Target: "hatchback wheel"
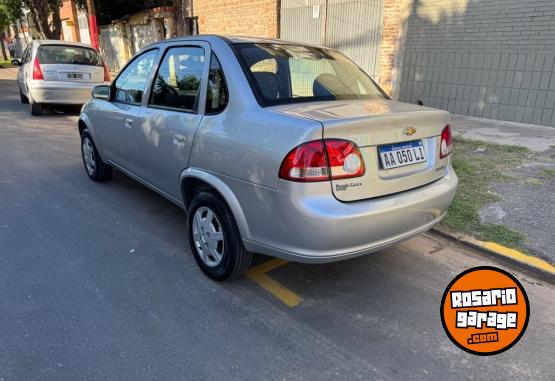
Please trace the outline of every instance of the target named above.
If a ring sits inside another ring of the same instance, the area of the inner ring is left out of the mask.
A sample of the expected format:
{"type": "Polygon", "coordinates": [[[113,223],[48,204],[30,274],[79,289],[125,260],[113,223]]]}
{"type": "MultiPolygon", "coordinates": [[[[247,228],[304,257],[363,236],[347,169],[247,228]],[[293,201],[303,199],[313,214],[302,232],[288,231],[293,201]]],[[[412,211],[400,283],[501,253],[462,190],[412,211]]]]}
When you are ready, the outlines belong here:
{"type": "Polygon", "coordinates": [[[44,108],[43,104],[34,102],[32,102],[31,105],[31,114],[34,116],[42,116],[44,112],[44,108]]]}
{"type": "Polygon", "coordinates": [[[221,281],[239,277],[248,269],[252,260],[252,253],[245,250],[237,227],[232,214],[224,201],[219,197],[211,193],[203,192],[195,195],[190,205],[188,213],[188,236],[191,249],[198,264],[206,275],[215,280],[221,281]]]}
{"type": "Polygon", "coordinates": [[[113,167],[103,162],[99,155],[90,135],[86,129],[82,134],[81,139],[81,147],[83,163],[88,176],[93,180],[99,182],[103,182],[108,180],[111,178],[113,171],[113,167]]]}
{"type": "Polygon", "coordinates": [[[21,90],[21,88],[19,88],[19,90],[20,102],[24,104],[28,104],[29,103],[29,99],[25,96],[21,90]]]}

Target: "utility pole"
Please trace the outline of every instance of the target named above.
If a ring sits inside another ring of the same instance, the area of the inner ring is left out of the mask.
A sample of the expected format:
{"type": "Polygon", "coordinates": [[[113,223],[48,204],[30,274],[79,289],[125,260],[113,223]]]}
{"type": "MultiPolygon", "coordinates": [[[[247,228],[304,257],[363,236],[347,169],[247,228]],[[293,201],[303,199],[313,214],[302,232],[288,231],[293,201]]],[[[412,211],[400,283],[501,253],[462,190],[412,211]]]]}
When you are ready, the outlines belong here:
{"type": "Polygon", "coordinates": [[[89,23],[89,30],[90,34],[91,46],[99,51],[99,45],[98,32],[96,14],[94,4],[94,0],[87,0],[88,19],[89,23]]]}
{"type": "Polygon", "coordinates": [[[176,0],[175,4],[177,9],[176,12],[176,27],[177,35],[180,36],[192,35],[196,31],[194,30],[193,11],[193,5],[192,0],[176,0]]]}
{"type": "Polygon", "coordinates": [[[193,0],[183,0],[183,7],[185,18],[186,16],[187,24],[186,22],[187,28],[187,34],[189,35],[193,35],[194,33],[193,18],[193,3],[192,5],[193,0]]]}

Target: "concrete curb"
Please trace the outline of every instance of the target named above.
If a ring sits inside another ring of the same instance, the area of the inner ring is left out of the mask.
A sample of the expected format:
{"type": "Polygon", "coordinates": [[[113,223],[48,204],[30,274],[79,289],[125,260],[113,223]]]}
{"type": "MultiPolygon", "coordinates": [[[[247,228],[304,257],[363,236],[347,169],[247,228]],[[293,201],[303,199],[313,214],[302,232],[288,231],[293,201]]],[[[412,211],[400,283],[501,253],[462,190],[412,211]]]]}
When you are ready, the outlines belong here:
{"type": "Polygon", "coordinates": [[[435,233],[450,240],[461,244],[482,253],[499,258],[508,262],[519,265],[540,275],[548,279],[552,282],[555,282],[555,266],[544,260],[501,245],[493,242],[486,242],[478,240],[470,236],[460,233],[452,231],[444,227],[436,226],[431,230],[435,233]]]}

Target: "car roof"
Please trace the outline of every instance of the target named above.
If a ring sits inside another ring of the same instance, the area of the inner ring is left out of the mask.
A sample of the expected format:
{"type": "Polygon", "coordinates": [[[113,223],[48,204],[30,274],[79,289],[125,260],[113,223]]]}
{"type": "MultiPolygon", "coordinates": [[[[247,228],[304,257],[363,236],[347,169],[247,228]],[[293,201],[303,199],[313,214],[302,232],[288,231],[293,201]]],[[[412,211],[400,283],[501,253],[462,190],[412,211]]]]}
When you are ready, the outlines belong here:
{"type": "Polygon", "coordinates": [[[156,42],[147,47],[152,47],[164,43],[172,43],[174,42],[199,40],[209,42],[217,40],[223,41],[229,44],[242,43],[260,43],[283,44],[288,44],[308,46],[330,49],[320,45],[310,44],[302,42],[260,37],[236,36],[232,36],[212,34],[200,34],[198,35],[184,36],[156,42]]]}
{"type": "Polygon", "coordinates": [[[57,45],[74,46],[90,48],[92,48],[90,44],[88,44],[77,42],[68,41],[56,40],[32,40],[38,45],[57,45]]]}

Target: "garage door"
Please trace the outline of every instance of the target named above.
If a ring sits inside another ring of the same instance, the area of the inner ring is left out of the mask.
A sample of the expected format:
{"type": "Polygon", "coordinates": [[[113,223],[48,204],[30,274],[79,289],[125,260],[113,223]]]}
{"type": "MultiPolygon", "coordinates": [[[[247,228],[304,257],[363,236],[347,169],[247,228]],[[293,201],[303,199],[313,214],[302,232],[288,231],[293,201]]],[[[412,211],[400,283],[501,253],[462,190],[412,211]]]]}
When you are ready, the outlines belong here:
{"type": "Polygon", "coordinates": [[[280,37],[283,39],[328,46],[336,49],[344,53],[371,75],[377,77],[379,66],[379,52],[383,13],[383,0],[281,0],[280,37]]]}

